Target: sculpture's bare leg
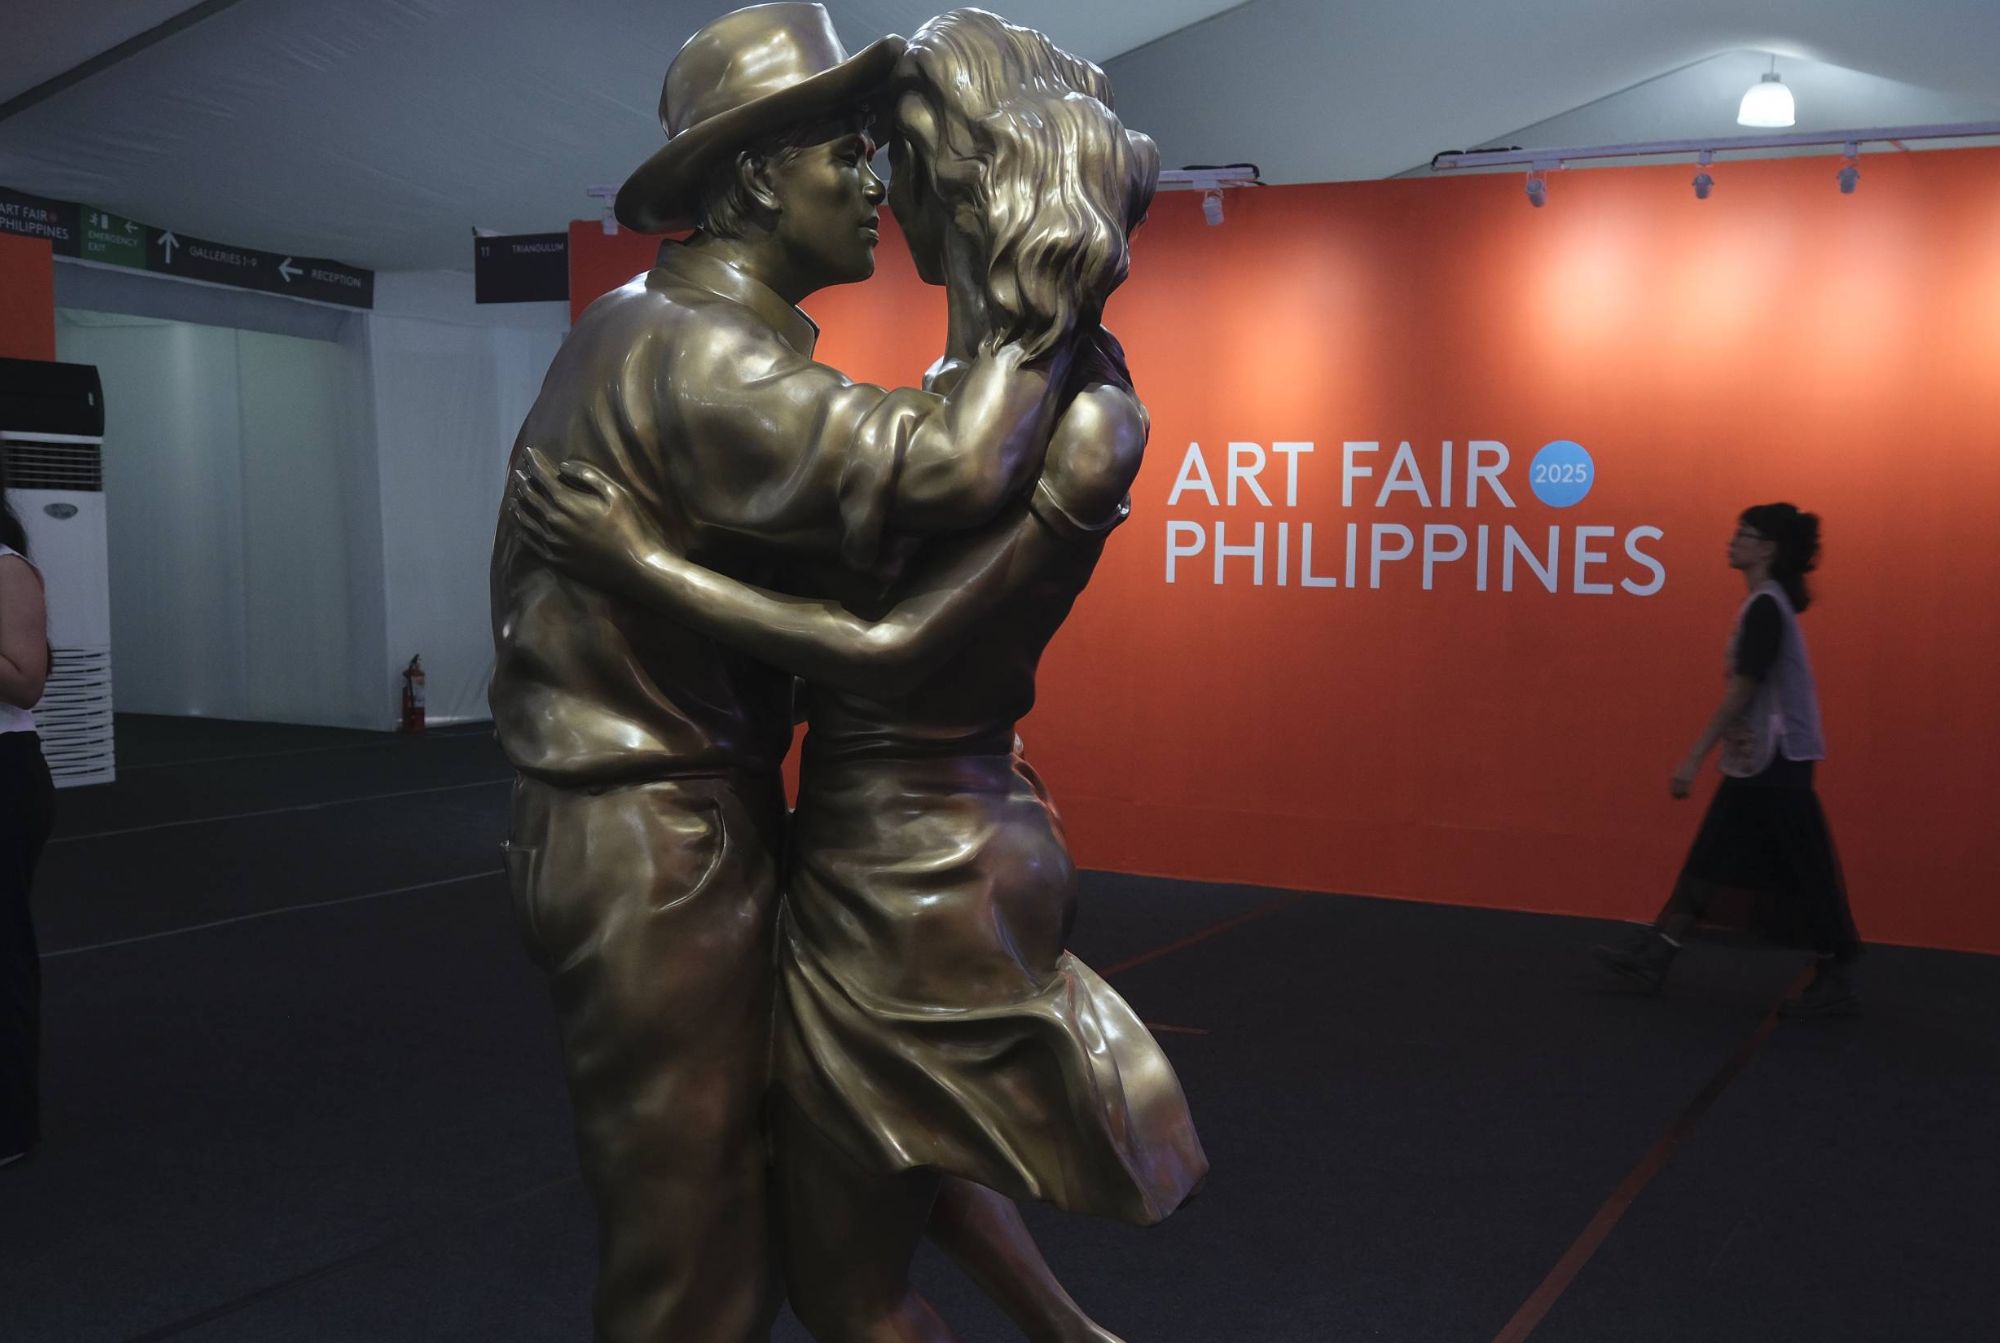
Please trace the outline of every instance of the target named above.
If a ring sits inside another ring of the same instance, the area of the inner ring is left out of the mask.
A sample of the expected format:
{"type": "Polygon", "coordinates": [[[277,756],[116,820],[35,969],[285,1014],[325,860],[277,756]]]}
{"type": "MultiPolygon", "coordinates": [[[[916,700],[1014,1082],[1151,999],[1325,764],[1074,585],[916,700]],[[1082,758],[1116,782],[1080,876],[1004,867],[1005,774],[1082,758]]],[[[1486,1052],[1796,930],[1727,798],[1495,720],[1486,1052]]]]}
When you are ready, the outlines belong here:
{"type": "Polygon", "coordinates": [[[1033,1343],[1123,1343],[1089,1317],[1055,1278],[1012,1200],[982,1186],[948,1176],[941,1183],[930,1220],[929,1235],[1016,1324],[1033,1343]]]}
{"type": "Polygon", "coordinates": [[[794,1312],[819,1343],[955,1343],[955,1337],[934,1310],[913,1290],[909,1278],[910,1263],[930,1217],[940,1177],[924,1171],[883,1177],[866,1170],[833,1144],[796,1111],[780,1102],[773,1120],[777,1144],[776,1178],[780,1189],[783,1257],[787,1289],[794,1312]]]}

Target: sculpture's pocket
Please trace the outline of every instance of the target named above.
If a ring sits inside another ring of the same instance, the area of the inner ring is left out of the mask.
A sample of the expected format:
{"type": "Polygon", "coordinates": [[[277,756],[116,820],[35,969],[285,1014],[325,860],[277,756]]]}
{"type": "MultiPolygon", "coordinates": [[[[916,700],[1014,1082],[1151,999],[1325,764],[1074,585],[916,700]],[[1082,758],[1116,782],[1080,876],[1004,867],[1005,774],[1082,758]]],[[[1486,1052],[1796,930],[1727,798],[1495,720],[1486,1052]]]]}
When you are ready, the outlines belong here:
{"type": "Polygon", "coordinates": [[[538,929],[534,903],[536,878],[539,868],[540,849],[507,841],[502,844],[503,863],[509,883],[510,898],[519,934],[530,957],[536,964],[547,967],[546,952],[538,929]]]}

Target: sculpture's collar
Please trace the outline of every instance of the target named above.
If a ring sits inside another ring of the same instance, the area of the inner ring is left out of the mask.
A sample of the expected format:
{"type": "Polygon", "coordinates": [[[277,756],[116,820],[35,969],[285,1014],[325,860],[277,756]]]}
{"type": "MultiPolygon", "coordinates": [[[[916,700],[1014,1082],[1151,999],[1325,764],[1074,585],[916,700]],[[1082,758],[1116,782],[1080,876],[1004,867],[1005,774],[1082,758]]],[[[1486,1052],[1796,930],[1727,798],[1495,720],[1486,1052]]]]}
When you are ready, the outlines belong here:
{"type": "Polygon", "coordinates": [[[737,266],[670,240],[662,243],[655,268],[757,312],[799,355],[812,357],[819,332],[817,324],[795,305],[737,266]]]}

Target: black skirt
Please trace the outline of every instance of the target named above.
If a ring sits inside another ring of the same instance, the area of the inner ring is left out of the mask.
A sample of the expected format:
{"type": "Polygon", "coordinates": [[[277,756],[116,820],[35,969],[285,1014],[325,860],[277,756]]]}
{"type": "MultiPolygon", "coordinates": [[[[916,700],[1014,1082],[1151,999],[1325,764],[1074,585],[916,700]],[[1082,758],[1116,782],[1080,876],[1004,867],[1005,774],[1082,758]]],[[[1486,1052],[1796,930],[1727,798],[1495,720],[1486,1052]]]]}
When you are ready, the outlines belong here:
{"type": "Polygon", "coordinates": [[[1813,763],[1779,757],[1761,773],[1749,778],[1725,778],[1708,807],[1677,881],[1674,899],[1694,914],[1699,932],[1812,951],[1847,961],[1861,950],[1844,881],[1825,815],[1813,786],[1813,763]]]}

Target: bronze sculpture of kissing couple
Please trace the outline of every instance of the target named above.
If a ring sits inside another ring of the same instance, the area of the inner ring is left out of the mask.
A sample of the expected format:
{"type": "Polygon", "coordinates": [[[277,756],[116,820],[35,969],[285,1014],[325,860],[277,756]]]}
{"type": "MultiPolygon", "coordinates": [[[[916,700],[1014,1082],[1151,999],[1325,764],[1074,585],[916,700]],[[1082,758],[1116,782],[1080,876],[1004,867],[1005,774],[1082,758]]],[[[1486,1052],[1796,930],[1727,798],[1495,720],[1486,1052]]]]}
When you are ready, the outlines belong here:
{"type": "Polygon", "coordinates": [[[747,1343],[765,1338],[782,1297],[821,1343],[950,1340],[950,1330],[908,1281],[915,1246],[928,1233],[1035,1339],[1113,1341],[1057,1284],[1019,1219],[1017,1199],[1149,1225],[1181,1206],[1208,1169],[1177,1077],[1122,998],[1065,949],[1077,884],[1059,821],[1013,730],[1033,702],[1036,666],[1127,508],[1148,430],[1119,347],[1100,322],[1158,178],[1156,149],[1119,123],[1102,70],[989,13],[960,9],[849,56],[820,5],[781,2],[735,11],[697,32],[668,68],[661,110],[668,141],[620,191],[619,218],[642,232],[693,231],[578,319],[520,433],[493,557],[495,726],[518,772],[507,861],[523,937],[550,980],[601,1250],[595,1321],[600,1343],[747,1343]],[[948,345],[920,388],[860,384],[812,357],[817,328],[796,306],[817,289],[870,276],[886,199],[925,279],[948,294],[948,345]],[[788,814],[779,775],[798,710],[808,725],[796,806],[788,814]],[[890,150],[891,187],[871,169],[878,134],[890,150]]]}

